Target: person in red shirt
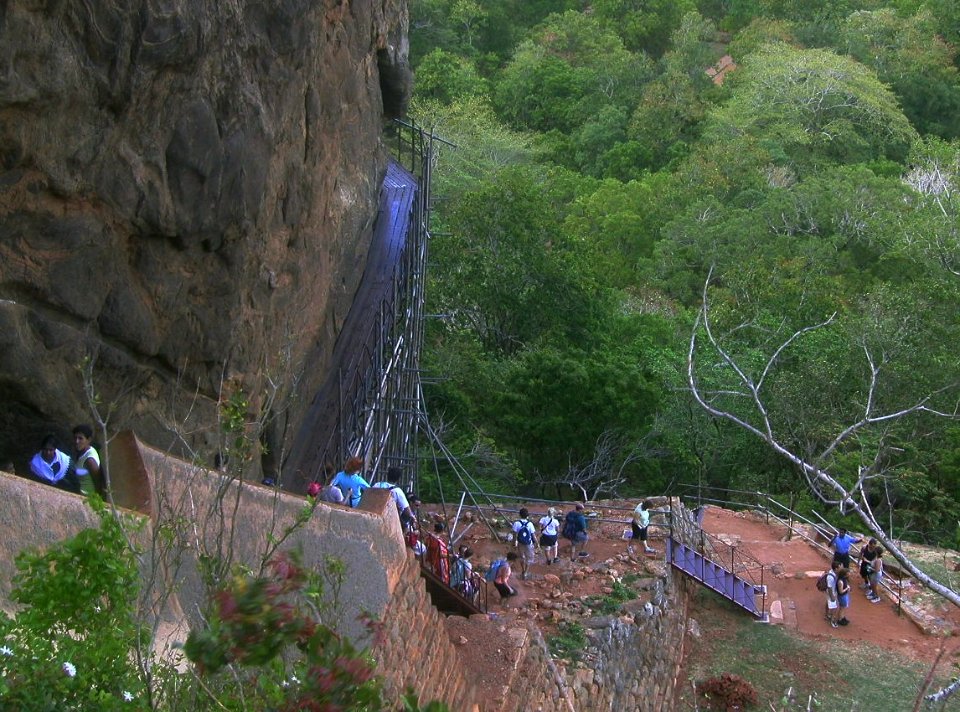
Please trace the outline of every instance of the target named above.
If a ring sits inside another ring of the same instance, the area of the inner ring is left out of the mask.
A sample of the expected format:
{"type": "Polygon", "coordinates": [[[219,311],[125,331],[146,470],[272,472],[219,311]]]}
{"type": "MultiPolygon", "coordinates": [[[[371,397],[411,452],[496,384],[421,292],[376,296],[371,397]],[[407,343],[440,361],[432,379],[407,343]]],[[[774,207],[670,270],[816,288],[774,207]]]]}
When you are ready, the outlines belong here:
{"type": "Polygon", "coordinates": [[[442,581],[449,585],[450,578],[449,561],[449,555],[447,543],[443,540],[444,524],[439,522],[435,524],[434,533],[428,534],[426,539],[427,557],[427,564],[442,581]]]}

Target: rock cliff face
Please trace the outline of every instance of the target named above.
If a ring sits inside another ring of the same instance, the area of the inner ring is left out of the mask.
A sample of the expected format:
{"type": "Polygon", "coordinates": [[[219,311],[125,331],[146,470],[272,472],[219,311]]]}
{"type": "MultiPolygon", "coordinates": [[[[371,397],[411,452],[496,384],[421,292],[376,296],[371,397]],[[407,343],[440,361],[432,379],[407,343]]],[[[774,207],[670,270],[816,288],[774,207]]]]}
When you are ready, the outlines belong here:
{"type": "Polygon", "coordinates": [[[269,408],[273,416],[267,439],[276,453],[300,420],[308,394],[322,382],[335,337],[362,273],[385,156],[380,137],[385,116],[402,112],[406,98],[406,0],[158,0],[62,2],[55,0],[11,0],[0,4],[0,461],[12,460],[21,472],[44,431],[66,435],[71,424],[92,421],[79,364],[92,362],[92,383],[113,429],[132,426],[144,440],[166,449],[175,443],[210,457],[217,436],[215,404],[225,391],[247,393],[251,419],[269,408]]]}

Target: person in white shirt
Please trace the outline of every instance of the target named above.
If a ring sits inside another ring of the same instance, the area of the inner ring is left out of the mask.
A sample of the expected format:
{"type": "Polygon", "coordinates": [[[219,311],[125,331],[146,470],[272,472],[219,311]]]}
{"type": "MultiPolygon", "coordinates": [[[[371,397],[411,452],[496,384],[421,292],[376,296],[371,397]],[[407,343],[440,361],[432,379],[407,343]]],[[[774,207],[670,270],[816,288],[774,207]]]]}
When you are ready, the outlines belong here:
{"type": "Polygon", "coordinates": [[[93,430],[90,425],[82,424],[76,426],[73,431],[75,449],[74,466],[74,471],[80,483],[81,493],[88,497],[96,492],[96,480],[101,474],[100,460],[97,450],[92,446],[93,430]]]}
{"type": "Polygon", "coordinates": [[[548,510],[547,515],[542,518],[538,522],[541,534],[540,539],[540,546],[544,551],[546,558],[546,564],[551,565],[558,557],[558,539],[560,524],[556,516],[557,510],[551,506],[548,510]]]}
{"type": "Polygon", "coordinates": [[[67,477],[70,466],[70,459],[68,455],[58,449],[55,435],[49,434],[43,438],[39,450],[32,459],[30,463],[31,472],[44,483],[73,491],[77,491],[75,487],[70,487],[70,481],[67,477]]]}
{"type": "Polygon", "coordinates": [[[391,496],[395,502],[399,516],[402,528],[405,532],[409,530],[411,526],[412,514],[408,500],[405,493],[401,487],[400,482],[402,478],[402,470],[398,467],[389,467],[387,473],[385,481],[376,482],[373,486],[375,488],[389,489],[391,496]]]}
{"type": "Polygon", "coordinates": [[[654,549],[648,546],[647,542],[648,536],[648,529],[650,521],[650,514],[649,510],[651,506],[650,500],[646,500],[637,505],[634,511],[631,524],[632,530],[632,538],[631,543],[628,547],[628,553],[633,553],[633,540],[640,540],[646,554],[655,553],[654,549]]]}
{"type": "Polygon", "coordinates": [[[528,519],[529,513],[526,507],[519,510],[519,520],[514,522],[512,526],[512,531],[516,534],[515,541],[515,545],[520,549],[521,573],[521,578],[525,580],[527,577],[527,569],[535,561],[536,531],[534,525],[528,519]]]}

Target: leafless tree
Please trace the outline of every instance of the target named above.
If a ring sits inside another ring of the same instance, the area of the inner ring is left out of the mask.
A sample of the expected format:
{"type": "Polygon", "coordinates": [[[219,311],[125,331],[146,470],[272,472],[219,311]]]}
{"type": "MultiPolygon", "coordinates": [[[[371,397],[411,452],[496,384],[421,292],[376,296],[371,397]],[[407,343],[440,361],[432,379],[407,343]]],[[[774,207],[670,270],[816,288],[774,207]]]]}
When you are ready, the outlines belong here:
{"type": "Polygon", "coordinates": [[[939,418],[957,419],[959,406],[946,410],[933,406],[936,400],[956,390],[956,383],[924,395],[897,409],[881,410],[877,405],[877,393],[882,373],[881,364],[867,344],[861,345],[868,375],[865,401],[858,416],[833,436],[819,451],[801,455],[786,444],[770,413],[771,404],[763,388],[788,350],[807,334],[827,327],[835,321],[835,314],[816,324],[797,330],[774,349],[757,374],[750,373],[727,349],[712,327],[709,294],[712,270],[704,285],[701,307],[691,333],[687,358],[687,381],[694,399],[710,415],[733,423],[761,439],[775,452],[793,464],[803,475],[812,494],[825,504],[836,506],[846,513],[853,513],[904,568],[920,582],[956,605],[960,606],[960,594],[924,572],[909,558],[878,521],[867,498],[867,484],[884,473],[887,450],[881,441],[871,462],[860,466],[855,482],[850,487],[844,484],[821,463],[828,463],[841,447],[860,436],[869,428],[890,425],[907,418],[923,414],[939,418]],[[706,390],[698,377],[698,348],[704,338],[712,357],[717,358],[724,368],[733,374],[735,386],[715,391],[706,390]],[[745,406],[736,412],[722,405],[722,397],[732,397],[745,406]]]}
{"type": "Polygon", "coordinates": [[[648,438],[632,442],[621,433],[608,429],[598,436],[592,458],[584,463],[570,463],[565,474],[553,480],[554,484],[565,485],[579,491],[584,501],[597,499],[604,494],[616,496],[619,490],[627,481],[627,468],[633,463],[651,455],[648,438]]]}

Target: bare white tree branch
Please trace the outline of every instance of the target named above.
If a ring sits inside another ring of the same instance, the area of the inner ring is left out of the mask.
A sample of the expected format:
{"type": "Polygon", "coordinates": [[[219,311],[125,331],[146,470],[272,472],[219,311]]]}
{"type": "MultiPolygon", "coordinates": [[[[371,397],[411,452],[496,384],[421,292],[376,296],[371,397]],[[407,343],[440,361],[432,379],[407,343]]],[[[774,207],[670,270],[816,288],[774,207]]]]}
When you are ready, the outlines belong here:
{"type": "Polygon", "coordinates": [[[887,413],[874,414],[875,397],[880,371],[868,348],[864,349],[870,369],[868,397],[861,417],[841,431],[816,458],[804,458],[782,443],[775,433],[772,421],[760,393],[759,385],[770,372],[785,349],[805,334],[831,324],[835,315],[820,323],[797,331],[775,350],[765,367],[760,381],[755,383],[730,354],[721,346],[709,324],[710,301],[708,291],[713,270],[704,284],[702,305],[691,332],[687,357],[687,382],[695,401],[710,415],[733,423],[761,439],[778,454],[796,466],[803,474],[812,492],[825,502],[836,505],[858,516],[865,526],[904,568],[921,583],[960,607],[960,594],[920,570],[877,521],[866,500],[864,483],[877,473],[873,470],[879,463],[879,454],[873,463],[862,470],[854,487],[848,488],[817,463],[824,463],[837,448],[869,425],[893,422],[915,414],[924,413],[940,417],[957,418],[957,410],[943,411],[929,406],[933,397],[956,386],[949,386],[919,398],[913,405],[887,413]],[[697,377],[697,347],[701,326],[711,349],[719,355],[750,393],[759,424],[716,405],[706,397],[697,377]]]}

